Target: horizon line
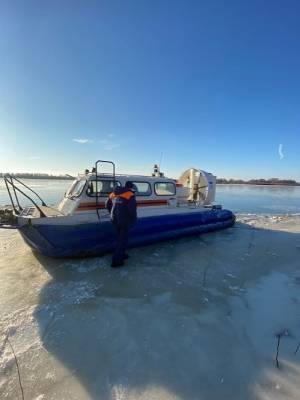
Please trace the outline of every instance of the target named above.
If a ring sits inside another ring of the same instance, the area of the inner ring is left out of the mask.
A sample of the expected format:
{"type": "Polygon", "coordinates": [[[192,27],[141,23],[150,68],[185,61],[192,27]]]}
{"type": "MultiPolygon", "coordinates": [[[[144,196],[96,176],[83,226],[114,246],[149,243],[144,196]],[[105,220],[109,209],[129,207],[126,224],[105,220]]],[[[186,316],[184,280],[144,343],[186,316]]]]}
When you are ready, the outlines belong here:
{"type": "MultiPolygon", "coordinates": [[[[79,174],[58,173],[38,172],[0,172],[0,178],[3,178],[7,174],[9,174],[21,177],[26,178],[25,176],[29,175],[28,179],[38,179],[39,175],[40,176],[55,178],[61,178],[76,179],[76,178],[79,174]]],[[[292,181],[300,185],[300,181],[294,178],[277,178],[279,177],[265,178],[260,177],[258,178],[248,178],[250,179],[242,178],[229,178],[215,176],[217,180],[235,181],[239,181],[247,183],[247,182],[254,181],[278,181],[292,181]]],[[[137,174],[143,176],[148,176],[141,174],[137,174]]],[[[130,175],[135,175],[133,174],[127,174],[130,175]]]]}

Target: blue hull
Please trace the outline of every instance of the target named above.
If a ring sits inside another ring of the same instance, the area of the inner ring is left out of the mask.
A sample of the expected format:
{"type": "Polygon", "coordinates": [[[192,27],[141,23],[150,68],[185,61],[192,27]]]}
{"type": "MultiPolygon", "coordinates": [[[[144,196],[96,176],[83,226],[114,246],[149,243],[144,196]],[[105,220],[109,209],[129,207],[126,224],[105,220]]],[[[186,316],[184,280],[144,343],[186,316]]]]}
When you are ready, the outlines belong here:
{"type": "MultiPolygon", "coordinates": [[[[47,256],[56,257],[81,257],[102,255],[113,250],[115,243],[115,231],[113,225],[109,222],[94,223],[74,225],[27,225],[20,228],[20,232],[27,244],[33,249],[47,256]]],[[[211,211],[187,213],[140,218],[137,223],[130,232],[129,247],[135,247],[161,241],[209,232],[229,227],[233,225],[235,221],[235,216],[231,211],[225,210],[213,210],[211,211]]]]}

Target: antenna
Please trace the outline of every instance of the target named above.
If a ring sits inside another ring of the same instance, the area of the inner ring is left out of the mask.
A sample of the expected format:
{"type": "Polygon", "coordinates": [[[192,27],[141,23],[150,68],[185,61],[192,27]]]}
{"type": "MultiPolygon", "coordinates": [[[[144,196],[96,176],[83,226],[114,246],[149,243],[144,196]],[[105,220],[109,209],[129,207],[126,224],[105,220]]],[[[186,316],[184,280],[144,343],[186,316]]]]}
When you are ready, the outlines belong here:
{"type": "Polygon", "coordinates": [[[163,152],[161,152],[159,164],[159,169],[161,169],[162,162],[163,156],[163,152]]]}

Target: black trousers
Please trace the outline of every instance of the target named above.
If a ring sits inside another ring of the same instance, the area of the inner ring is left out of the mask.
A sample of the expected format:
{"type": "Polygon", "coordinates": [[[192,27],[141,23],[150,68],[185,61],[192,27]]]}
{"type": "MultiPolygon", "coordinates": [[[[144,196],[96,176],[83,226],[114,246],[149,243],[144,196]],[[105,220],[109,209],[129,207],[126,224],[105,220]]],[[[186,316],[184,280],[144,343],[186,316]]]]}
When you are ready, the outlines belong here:
{"type": "Polygon", "coordinates": [[[128,240],[129,227],[128,225],[124,225],[114,224],[116,231],[117,235],[116,242],[116,246],[113,255],[112,262],[115,263],[121,263],[123,262],[127,246],[128,240]]]}

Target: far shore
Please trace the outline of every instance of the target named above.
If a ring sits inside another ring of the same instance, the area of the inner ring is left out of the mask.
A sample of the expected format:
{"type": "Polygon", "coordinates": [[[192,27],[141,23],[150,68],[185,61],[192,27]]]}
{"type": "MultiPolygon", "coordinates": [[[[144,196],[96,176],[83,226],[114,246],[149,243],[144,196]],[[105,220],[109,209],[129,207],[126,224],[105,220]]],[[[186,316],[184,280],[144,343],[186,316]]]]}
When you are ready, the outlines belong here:
{"type": "MultiPolygon", "coordinates": [[[[217,178],[217,185],[240,185],[263,186],[276,186],[280,187],[284,186],[295,187],[300,186],[300,182],[292,179],[281,179],[277,178],[265,179],[262,178],[258,179],[253,179],[246,181],[239,179],[233,179],[217,178]]],[[[31,179],[44,180],[73,180],[77,178],[70,175],[55,175],[36,173],[37,174],[25,173],[12,173],[11,176],[18,179],[28,179],[33,180],[31,179]]],[[[4,179],[5,173],[0,173],[0,178],[4,179]]]]}
{"type": "Polygon", "coordinates": [[[300,185],[299,183],[295,184],[258,184],[250,183],[244,182],[246,183],[217,183],[218,186],[239,186],[258,186],[271,187],[269,186],[276,187],[299,187],[300,185]]]}

